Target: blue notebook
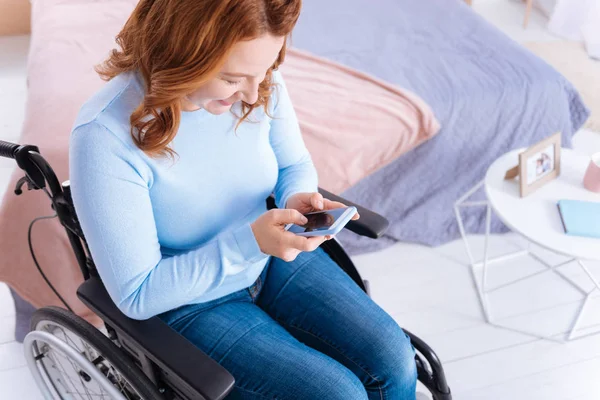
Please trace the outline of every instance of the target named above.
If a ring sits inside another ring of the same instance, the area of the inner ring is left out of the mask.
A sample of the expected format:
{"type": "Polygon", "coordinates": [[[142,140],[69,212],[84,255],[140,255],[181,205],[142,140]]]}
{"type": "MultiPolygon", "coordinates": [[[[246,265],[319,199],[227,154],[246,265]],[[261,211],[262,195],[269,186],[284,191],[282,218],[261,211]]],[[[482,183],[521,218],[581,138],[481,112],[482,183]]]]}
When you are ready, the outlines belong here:
{"type": "Polygon", "coordinates": [[[559,211],[561,216],[565,233],[569,235],[582,236],[596,238],[600,238],[600,202],[594,202],[571,200],[559,200],[558,205],[559,211]]]}

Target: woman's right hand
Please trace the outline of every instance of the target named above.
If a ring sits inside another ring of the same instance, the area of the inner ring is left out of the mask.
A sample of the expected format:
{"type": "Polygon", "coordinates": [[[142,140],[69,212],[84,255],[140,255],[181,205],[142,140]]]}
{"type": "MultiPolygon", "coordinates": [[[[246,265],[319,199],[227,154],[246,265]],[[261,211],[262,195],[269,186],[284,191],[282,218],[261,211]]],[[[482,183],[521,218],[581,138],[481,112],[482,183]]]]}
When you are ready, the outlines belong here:
{"type": "Polygon", "coordinates": [[[331,235],[308,237],[300,236],[285,230],[285,226],[291,223],[299,225],[304,225],[309,221],[300,212],[294,209],[271,209],[263,214],[252,223],[251,227],[259,247],[262,252],[279,258],[287,262],[293,261],[301,251],[313,251],[325,241],[331,238],[331,235]]]}

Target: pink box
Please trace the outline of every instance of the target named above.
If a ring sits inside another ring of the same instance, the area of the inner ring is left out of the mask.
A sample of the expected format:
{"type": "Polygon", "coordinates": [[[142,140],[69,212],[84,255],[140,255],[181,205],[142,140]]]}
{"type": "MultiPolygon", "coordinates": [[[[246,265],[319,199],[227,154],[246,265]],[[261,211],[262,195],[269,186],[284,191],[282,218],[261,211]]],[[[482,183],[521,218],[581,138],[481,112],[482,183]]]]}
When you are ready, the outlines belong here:
{"type": "Polygon", "coordinates": [[[592,155],[590,163],[586,171],[583,182],[585,188],[591,191],[600,193],[600,152],[599,152],[592,155]]]}

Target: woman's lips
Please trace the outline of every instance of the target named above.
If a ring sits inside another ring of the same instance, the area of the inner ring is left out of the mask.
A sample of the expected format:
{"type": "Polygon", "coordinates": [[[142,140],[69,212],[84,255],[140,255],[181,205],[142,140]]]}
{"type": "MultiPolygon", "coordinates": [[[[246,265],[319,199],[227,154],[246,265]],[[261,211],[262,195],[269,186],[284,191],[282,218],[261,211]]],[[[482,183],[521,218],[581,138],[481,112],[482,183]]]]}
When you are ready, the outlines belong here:
{"type": "Polygon", "coordinates": [[[219,103],[224,106],[229,106],[233,103],[229,103],[223,100],[218,100],[219,103]]]}

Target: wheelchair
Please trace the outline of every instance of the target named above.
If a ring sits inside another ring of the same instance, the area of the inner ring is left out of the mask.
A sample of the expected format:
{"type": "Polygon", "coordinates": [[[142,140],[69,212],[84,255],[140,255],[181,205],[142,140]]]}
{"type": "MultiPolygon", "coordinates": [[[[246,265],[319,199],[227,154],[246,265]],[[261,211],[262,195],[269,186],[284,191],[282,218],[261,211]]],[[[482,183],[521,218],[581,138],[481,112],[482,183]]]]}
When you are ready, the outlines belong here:
{"type": "MultiPolygon", "coordinates": [[[[18,167],[26,173],[17,183],[15,194],[20,195],[24,184],[31,190],[44,190],[49,197],[59,222],[64,227],[84,279],[77,291],[78,298],[103,320],[104,327],[100,330],[70,311],[57,307],[46,307],[36,310],[31,319],[31,329],[24,341],[24,350],[29,369],[45,399],[70,399],[91,398],[159,400],[217,400],[225,398],[234,386],[235,379],[228,371],[156,316],[147,320],[133,320],[121,313],[109,296],[96,269],[75,212],[71,197],[69,182],[60,183],[51,167],[41,155],[37,146],[16,144],[0,141],[0,156],[15,159],[18,167]]],[[[433,350],[423,340],[405,330],[416,351],[415,361],[418,372],[418,380],[428,389],[434,400],[451,400],[451,395],[441,363],[433,350]]],[[[361,219],[350,223],[345,227],[357,234],[375,238],[382,236],[389,222],[380,215],[319,188],[324,197],[358,207],[361,219]]],[[[340,267],[368,294],[368,285],[361,278],[348,255],[336,240],[325,241],[321,246],[340,267]]],[[[267,200],[267,208],[276,207],[271,196],[267,200]]]]}

